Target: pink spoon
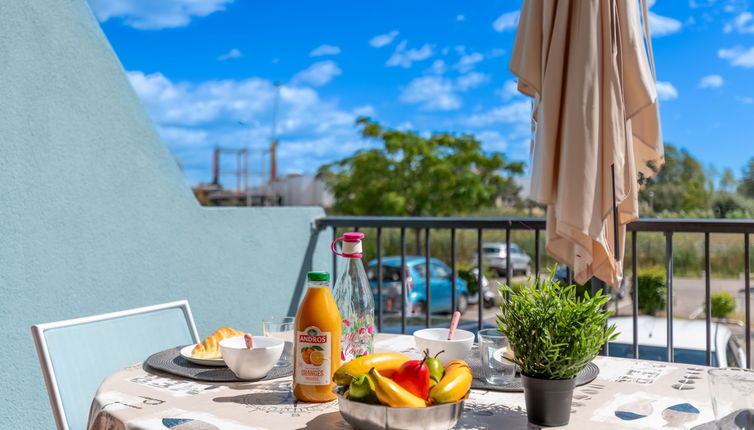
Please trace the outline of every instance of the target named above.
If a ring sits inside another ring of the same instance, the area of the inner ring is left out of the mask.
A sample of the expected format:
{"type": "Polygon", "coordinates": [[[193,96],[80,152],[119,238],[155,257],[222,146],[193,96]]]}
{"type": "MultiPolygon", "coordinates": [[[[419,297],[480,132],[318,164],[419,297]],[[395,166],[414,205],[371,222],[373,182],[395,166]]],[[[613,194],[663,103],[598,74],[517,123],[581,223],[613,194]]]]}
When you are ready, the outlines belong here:
{"type": "Polygon", "coordinates": [[[246,333],[244,336],[244,338],[247,349],[252,349],[253,347],[252,337],[250,334],[246,333]]]}
{"type": "Polygon", "coordinates": [[[460,319],[460,315],[461,315],[459,311],[455,311],[452,317],[452,318],[448,335],[448,340],[452,340],[453,337],[458,324],[460,319]]]}

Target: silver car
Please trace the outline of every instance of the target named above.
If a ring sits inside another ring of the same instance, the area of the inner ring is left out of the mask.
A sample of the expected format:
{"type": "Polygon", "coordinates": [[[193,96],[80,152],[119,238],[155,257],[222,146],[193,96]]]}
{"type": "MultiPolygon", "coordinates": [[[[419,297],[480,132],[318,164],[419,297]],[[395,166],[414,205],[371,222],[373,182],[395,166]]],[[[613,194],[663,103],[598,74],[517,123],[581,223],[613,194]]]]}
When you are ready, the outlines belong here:
{"type": "MultiPolygon", "coordinates": [[[[484,258],[484,262],[485,266],[495,270],[499,276],[505,276],[507,267],[506,244],[503,242],[489,242],[483,244],[482,250],[484,258]]],[[[531,258],[515,243],[510,243],[511,257],[511,267],[514,275],[518,273],[529,276],[531,272],[531,258]]],[[[475,255],[474,264],[476,264],[477,259],[475,255]]]]}

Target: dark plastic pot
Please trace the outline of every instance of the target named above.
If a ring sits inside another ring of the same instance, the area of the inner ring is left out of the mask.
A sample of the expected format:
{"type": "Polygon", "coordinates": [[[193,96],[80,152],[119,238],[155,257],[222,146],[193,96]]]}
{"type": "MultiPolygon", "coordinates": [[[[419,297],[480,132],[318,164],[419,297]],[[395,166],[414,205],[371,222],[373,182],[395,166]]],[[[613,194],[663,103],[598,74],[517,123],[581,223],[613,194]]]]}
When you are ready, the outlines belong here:
{"type": "Polygon", "coordinates": [[[575,386],[575,378],[564,380],[551,380],[531,377],[521,374],[527,413],[529,422],[538,425],[551,427],[567,425],[569,423],[573,393],[575,386]]]}

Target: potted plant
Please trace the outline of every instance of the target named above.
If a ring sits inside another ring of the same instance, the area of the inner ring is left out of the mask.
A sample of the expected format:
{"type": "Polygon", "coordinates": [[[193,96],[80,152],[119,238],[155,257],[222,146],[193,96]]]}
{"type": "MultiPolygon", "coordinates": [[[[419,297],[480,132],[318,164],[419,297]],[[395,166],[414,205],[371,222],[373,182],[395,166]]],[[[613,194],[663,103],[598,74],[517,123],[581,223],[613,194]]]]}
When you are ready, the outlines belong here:
{"type": "Polygon", "coordinates": [[[510,293],[510,300],[501,303],[501,314],[497,316],[499,329],[509,340],[514,356],[508,358],[520,367],[528,418],[531,423],[544,426],[560,426],[568,424],[576,375],[596,357],[604,344],[616,337],[614,325],[607,327],[607,319],[613,313],[604,309],[609,297],[599,291],[593,296],[587,294],[577,297],[575,285],[565,286],[554,280],[554,269],[548,279],[543,280],[533,279],[525,283],[516,291],[505,285],[500,287],[502,294],[510,293]]]}

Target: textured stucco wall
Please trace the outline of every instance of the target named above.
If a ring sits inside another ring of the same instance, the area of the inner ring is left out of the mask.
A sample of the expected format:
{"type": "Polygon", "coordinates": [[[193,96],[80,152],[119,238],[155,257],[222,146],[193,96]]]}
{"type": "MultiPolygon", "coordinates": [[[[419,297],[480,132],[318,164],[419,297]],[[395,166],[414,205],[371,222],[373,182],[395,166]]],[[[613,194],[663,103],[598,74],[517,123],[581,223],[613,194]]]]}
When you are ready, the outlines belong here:
{"type": "Polygon", "coordinates": [[[319,208],[205,209],[196,203],[171,155],[160,141],[151,122],[131,88],[118,61],[84,0],[1,0],[0,7],[0,301],[3,377],[0,387],[0,429],[34,429],[55,428],[29,328],[34,324],[188,298],[202,337],[222,323],[259,333],[262,316],[287,313],[308,266],[329,270],[328,234],[312,235],[313,219],[324,214],[319,208]]]}

